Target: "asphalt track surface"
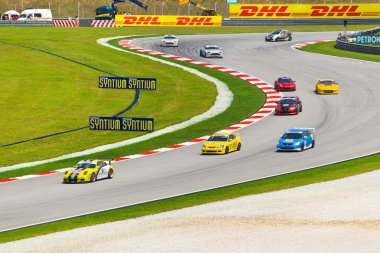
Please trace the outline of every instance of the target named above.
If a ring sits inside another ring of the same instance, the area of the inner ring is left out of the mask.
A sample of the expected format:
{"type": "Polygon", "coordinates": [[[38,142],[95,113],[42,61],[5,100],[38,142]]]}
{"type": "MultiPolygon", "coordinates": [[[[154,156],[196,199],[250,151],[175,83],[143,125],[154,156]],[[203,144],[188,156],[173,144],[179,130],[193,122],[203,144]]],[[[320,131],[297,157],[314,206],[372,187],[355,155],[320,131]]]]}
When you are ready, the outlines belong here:
{"type": "Polygon", "coordinates": [[[380,64],[376,63],[303,52],[289,48],[294,43],[324,39],[334,39],[337,33],[295,33],[293,42],[264,42],[264,34],[209,35],[203,36],[180,36],[180,46],[176,48],[159,48],[159,38],[138,39],[135,44],[150,49],[161,50],[165,52],[208,62],[238,70],[260,78],[271,83],[279,76],[292,76],[297,82],[297,91],[284,93],[286,95],[299,95],[303,103],[303,112],[296,116],[270,116],[239,131],[242,137],[242,151],[220,156],[200,156],[200,150],[202,143],[168,152],[115,164],[116,169],[115,178],[90,184],[78,184],[74,185],[62,184],[62,174],[53,175],[14,182],[0,185],[0,231],[82,214],[211,188],[298,170],[351,158],[379,151],[380,141],[380,98],[380,86],[377,79],[380,64]],[[275,152],[275,146],[279,137],[291,127],[316,127],[316,147],[301,153],[275,152]],[[313,91],[316,78],[335,78],[340,84],[340,95],[316,95],[313,91]],[[225,50],[225,57],[221,59],[204,59],[199,56],[199,48],[206,44],[217,44],[225,50]]]}

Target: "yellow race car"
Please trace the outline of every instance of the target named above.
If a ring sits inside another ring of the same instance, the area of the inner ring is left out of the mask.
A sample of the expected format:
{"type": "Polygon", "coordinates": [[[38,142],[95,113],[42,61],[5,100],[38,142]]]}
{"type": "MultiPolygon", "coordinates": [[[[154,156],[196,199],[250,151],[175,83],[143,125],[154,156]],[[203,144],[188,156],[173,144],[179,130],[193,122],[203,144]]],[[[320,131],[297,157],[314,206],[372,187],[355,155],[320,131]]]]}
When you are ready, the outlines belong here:
{"type": "Polygon", "coordinates": [[[92,182],[96,181],[100,179],[104,179],[108,178],[109,179],[113,178],[114,172],[114,168],[111,164],[111,160],[104,160],[96,159],[94,160],[82,160],[73,168],[68,169],[64,174],[63,179],[63,183],[75,183],[88,182],[92,182]]]}
{"type": "Polygon", "coordinates": [[[201,153],[204,154],[227,154],[232,151],[239,151],[241,148],[241,140],[240,135],[236,132],[216,132],[216,133],[209,137],[210,138],[206,141],[205,141],[202,147],[201,153]]]}
{"type": "Polygon", "coordinates": [[[338,84],[335,80],[331,79],[319,79],[316,84],[315,87],[315,92],[318,94],[338,94],[339,92],[339,88],[338,84]]]}

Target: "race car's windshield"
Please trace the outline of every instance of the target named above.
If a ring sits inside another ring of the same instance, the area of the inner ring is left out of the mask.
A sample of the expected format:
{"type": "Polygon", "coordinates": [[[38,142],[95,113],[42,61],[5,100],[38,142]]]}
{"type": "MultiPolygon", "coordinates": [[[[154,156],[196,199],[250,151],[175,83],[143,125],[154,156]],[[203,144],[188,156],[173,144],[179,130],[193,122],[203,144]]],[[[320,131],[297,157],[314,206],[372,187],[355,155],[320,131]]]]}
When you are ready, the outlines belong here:
{"type": "Polygon", "coordinates": [[[280,78],[279,77],[278,82],[287,83],[291,83],[292,81],[292,79],[287,77],[282,77],[284,78],[280,78]]]}
{"type": "Polygon", "coordinates": [[[282,105],[285,104],[294,104],[296,101],[293,99],[282,99],[278,102],[282,105]]]}
{"type": "Polygon", "coordinates": [[[227,136],[219,135],[213,135],[215,136],[211,136],[208,140],[209,141],[227,141],[228,137],[227,136]]]}
{"type": "Polygon", "coordinates": [[[278,34],[282,31],[280,30],[276,30],[271,33],[272,34],[278,34]]]}
{"type": "Polygon", "coordinates": [[[213,46],[208,46],[210,47],[206,47],[206,49],[221,49],[219,47],[213,46]]]}
{"type": "Polygon", "coordinates": [[[164,39],[176,39],[176,37],[172,36],[165,36],[164,39]]]}
{"type": "Polygon", "coordinates": [[[282,138],[289,139],[301,139],[302,137],[302,133],[285,133],[282,137],[282,138]]]}
{"type": "Polygon", "coordinates": [[[320,79],[319,84],[327,85],[331,85],[336,83],[335,82],[334,80],[321,80],[320,79]]]}
{"type": "Polygon", "coordinates": [[[89,163],[81,163],[77,164],[75,168],[78,168],[76,169],[81,168],[85,169],[88,168],[95,168],[96,166],[95,164],[89,163]]]}

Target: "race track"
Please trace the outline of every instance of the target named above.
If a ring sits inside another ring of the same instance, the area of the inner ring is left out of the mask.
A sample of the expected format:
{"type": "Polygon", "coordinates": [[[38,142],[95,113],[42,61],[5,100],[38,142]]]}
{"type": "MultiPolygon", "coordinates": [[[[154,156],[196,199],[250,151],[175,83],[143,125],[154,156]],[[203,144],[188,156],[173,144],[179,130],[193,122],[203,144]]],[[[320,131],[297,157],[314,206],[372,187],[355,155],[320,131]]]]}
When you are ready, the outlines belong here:
{"type": "Polygon", "coordinates": [[[1,208],[0,231],[82,214],[176,195],[269,176],[338,161],[379,151],[380,135],[379,127],[380,123],[380,87],[376,76],[380,66],[378,63],[313,54],[291,49],[290,45],[301,42],[325,39],[334,39],[338,33],[295,33],[293,42],[264,42],[264,34],[209,35],[203,36],[180,36],[180,46],[176,48],[159,48],[159,38],[138,39],[134,43],[139,46],[212,63],[253,75],[271,83],[279,76],[292,76],[297,82],[297,91],[284,94],[299,95],[303,103],[303,112],[296,116],[270,116],[240,131],[243,143],[241,151],[222,156],[200,156],[200,150],[202,143],[168,152],[115,164],[116,174],[114,179],[101,181],[92,184],[66,185],[62,184],[62,174],[48,176],[4,184],[0,184],[0,204],[1,208]],[[300,153],[275,153],[275,146],[278,138],[285,130],[294,127],[316,127],[316,148],[300,153]],[[335,78],[340,84],[340,95],[326,96],[313,94],[314,84],[317,78],[335,78]],[[204,59],[199,56],[199,48],[206,44],[217,44],[225,50],[225,57],[221,59],[204,59]]]}

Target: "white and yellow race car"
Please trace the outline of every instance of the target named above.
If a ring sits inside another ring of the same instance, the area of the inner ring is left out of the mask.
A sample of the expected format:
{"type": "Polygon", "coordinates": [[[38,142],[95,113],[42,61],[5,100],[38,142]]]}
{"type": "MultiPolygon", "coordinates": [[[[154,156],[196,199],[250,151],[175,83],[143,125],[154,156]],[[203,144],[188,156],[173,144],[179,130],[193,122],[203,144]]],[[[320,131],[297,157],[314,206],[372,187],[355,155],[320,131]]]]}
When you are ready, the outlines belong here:
{"type": "Polygon", "coordinates": [[[96,159],[92,160],[82,160],[76,164],[76,166],[65,171],[63,178],[63,183],[74,183],[89,182],[93,182],[102,179],[109,179],[113,178],[114,174],[114,168],[111,164],[111,160],[105,160],[96,159]]]}

